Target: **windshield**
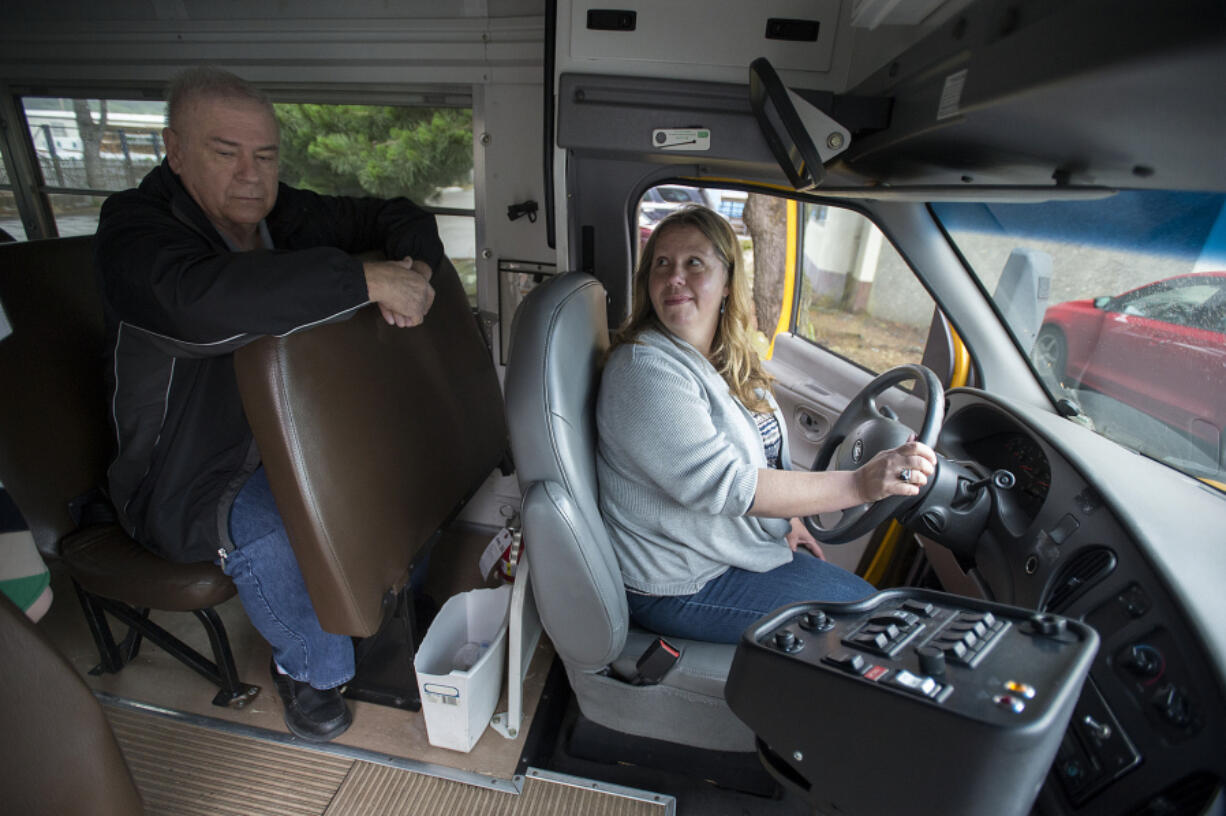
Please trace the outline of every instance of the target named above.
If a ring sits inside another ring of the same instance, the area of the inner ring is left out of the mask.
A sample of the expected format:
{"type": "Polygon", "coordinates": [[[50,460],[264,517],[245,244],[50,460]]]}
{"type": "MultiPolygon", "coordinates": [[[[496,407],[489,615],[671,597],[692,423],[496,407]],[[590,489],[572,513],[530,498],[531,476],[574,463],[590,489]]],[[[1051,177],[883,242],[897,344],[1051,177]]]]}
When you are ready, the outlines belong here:
{"type": "Polygon", "coordinates": [[[1067,399],[1079,410],[1081,420],[1105,437],[1224,488],[1226,473],[1226,225],[1222,194],[1125,191],[1103,199],[1022,204],[936,203],[932,208],[995,304],[1054,400],[1067,399]]]}

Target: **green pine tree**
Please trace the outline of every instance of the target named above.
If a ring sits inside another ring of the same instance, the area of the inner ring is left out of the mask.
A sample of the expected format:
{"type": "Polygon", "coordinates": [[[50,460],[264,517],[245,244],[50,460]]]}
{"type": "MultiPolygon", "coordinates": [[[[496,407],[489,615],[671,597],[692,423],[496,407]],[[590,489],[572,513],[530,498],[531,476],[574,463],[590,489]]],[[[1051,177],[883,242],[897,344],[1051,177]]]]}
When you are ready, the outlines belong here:
{"type": "Polygon", "coordinates": [[[441,187],[468,182],[472,168],[472,114],[470,109],[385,107],[301,104],[279,104],[275,106],[281,130],[280,171],[282,180],[289,184],[327,194],[386,197],[405,196],[420,203],[441,187]]]}

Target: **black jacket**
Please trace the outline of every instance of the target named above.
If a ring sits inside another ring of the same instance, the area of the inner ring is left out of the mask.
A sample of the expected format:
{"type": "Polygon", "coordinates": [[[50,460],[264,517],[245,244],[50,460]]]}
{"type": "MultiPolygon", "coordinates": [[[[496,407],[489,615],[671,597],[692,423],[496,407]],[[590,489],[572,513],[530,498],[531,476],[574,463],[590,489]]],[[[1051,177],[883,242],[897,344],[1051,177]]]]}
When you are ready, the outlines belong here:
{"type": "Polygon", "coordinates": [[[232,351],[259,336],[284,334],[346,316],[369,301],[362,266],[351,254],[381,248],[389,258],[414,257],[437,267],[444,253],[433,216],[406,199],[383,200],[328,197],[280,185],[276,206],[265,220],[275,249],[233,253],[165,162],[144,179],[139,188],[111,195],[102,208],[96,243],[96,264],[106,309],[110,414],[118,449],[108,472],[109,494],[124,527],[142,545],[171,560],[185,562],[215,559],[219,549],[231,549],[227,519],[234,496],[260,460],[242,407],[233,368],[232,351]]]}

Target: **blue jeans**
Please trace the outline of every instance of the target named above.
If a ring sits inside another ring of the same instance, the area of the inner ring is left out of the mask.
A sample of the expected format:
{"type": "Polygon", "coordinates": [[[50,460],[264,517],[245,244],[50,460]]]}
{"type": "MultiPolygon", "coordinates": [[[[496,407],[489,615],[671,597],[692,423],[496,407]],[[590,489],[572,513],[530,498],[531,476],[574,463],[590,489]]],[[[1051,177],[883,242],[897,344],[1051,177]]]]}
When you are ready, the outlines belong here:
{"type": "Polygon", "coordinates": [[[627,592],[628,605],[632,617],[637,624],[655,633],[708,642],[737,643],[743,631],[758,619],[784,605],[804,601],[841,602],[858,600],[876,592],[873,586],[852,573],[799,550],[790,562],[767,572],[757,573],[734,567],[708,582],[697,593],[680,596],[653,596],[627,592]]]}
{"type": "Polygon", "coordinates": [[[251,622],[271,646],[276,663],[293,678],[319,689],[328,689],[347,683],[354,676],[354,649],[350,637],[325,632],[321,627],[304,583],[300,569],[272,494],[262,465],[256,470],[237,495],[230,512],[229,531],[235,546],[222,563],[223,570],[234,582],[241,602],[251,622]]]}

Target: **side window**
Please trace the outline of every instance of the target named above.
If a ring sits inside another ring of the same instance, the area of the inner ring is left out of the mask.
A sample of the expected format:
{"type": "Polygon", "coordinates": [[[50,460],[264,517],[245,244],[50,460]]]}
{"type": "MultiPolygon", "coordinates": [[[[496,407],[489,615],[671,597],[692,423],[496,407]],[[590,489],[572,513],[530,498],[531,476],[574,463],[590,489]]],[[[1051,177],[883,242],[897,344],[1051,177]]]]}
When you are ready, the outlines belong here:
{"type": "MultiPolygon", "coordinates": [[[[325,194],[386,197],[406,196],[435,212],[446,251],[460,273],[471,301],[476,301],[475,232],[471,109],[307,104],[275,104],[282,137],[281,181],[325,194]]],[[[134,187],[166,155],[161,133],[165,120],[165,102],[30,96],[22,99],[44,192],[50,202],[59,236],[91,234],[96,230],[100,207],[111,192],[134,187]]],[[[12,180],[0,175],[0,228],[19,239],[25,237],[12,192],[12,180]]]]}
{"type": "Polygon", "coordinates": [[[873,223],[859,212],[836,207],[806,203],[798,205],[800,239],[796,262],[798,303],[792,328],[795,333],[877,374],[897,365],[921,362],[935,303],[896,250],[873,223]]]}
{"type": "Polygon", "coordinates": [[[25,239],[25,231],[20,218],[13,192],[13,188],[4,159],[3,147],[0,147],[0,243],[25,239]]]}
{"type": "Polygon", "coordinates": [[[762,356],[768,356],[786,294],[785,282],[790,247],[794,248],[793,316],[790,330],[876,374],[901,364],[921,362],[935,303],[878,228],[867,217],[846,208],[797,202],[770,195],[733,190],[662,185],[645,191],[638,210],[639,251],[663,216],[688,203],[702,201],[728,219],[739,238],[747,273],[752,284],[758,332],[755,338],[762,356]],[[789,228],[796,240],[788,241],[789,228]]]}
{"type": "Polygon", "coordinates": [[[1160,285],[1152,287],[1152,291],[1139,294],[1129,300],[1122,310],[1125,314],[1140,316],[1173,324],[1196,327],[1198,312],[1218,291],[1217,287],[1207,283],[1180,286],[1160,285]]]}
{"type": "Polygon", "coordinates": [[[161,136],[165,115],[164,102],[46,97],[32,97],[21,99],[42,178],[43,188],[51,205],[58,233],[62,237],[91,234],[96,230],[99,211],[109,193],[135,186],[163,158],[165,151],[161,136]]]}
{"type": "Polygon", "coordinates": [[[663,187],[657,188],[660,196],[663,201],[674,204],[683,204],[699,200],[698,196],[691,195],[690,189],[678,187],[663,187]]]}

